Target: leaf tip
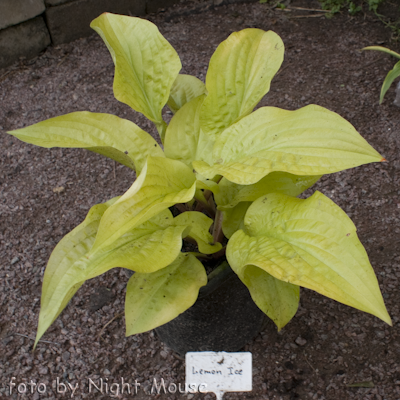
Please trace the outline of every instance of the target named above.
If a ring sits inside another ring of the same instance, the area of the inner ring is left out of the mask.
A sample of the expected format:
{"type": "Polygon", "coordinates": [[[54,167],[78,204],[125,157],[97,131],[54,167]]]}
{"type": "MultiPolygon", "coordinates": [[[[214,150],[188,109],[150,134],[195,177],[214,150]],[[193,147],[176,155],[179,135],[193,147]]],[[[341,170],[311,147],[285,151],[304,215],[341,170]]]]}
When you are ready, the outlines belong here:
{"type": "Polygon", "coordinates": [[[39,341],[40,337],[37,336],[34,343],[32,350],[32,354],[36,349],[36,347],[39,341]]]}
{"type": "Polygon", "coordinates": [[[388,160],[383,157],[380,161],[381,162],[388,162],[388,160]]]}
{"type": "Polygon", "coordinates": [[[379,318],[384,322],[388,324],[388,325],[392,327],[393,325],[391,318],[385,307],[384,312],[380,314],[382,315],[375,315],[379,318]]]}

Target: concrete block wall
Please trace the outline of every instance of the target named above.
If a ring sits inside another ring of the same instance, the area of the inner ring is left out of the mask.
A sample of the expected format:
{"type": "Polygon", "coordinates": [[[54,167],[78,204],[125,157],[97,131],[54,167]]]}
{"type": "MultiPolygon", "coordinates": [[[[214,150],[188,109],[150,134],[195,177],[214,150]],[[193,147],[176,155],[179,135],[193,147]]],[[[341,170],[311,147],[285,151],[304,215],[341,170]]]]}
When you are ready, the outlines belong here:
{"type": "MultiPolygon", "coordinates": [[[[165,8],[177,3],[183,2],[186,0],[0,0],[0,68],[8,66],[19,60],[20,57],[31,58],[37,55],[51,44],[55,45],[72,41],[79,38],[91,35],[93,31],[89,26],[91,21],[104,12],[109,12],[134,16],[142,16],[148,13],[156,12],[161,8],[165,8]]],[[[214,5],[235,2],[251,1],[253,0],[207,0],[214,5]]]]}
{"type": "Polygon", "coordinates": [[[21,55],[28,58],[36,55],[51,43],[50,35],[44,19],[45,5],[44,0],[0,0],[0,67],[8,66],[18,59],[21,55]]]}
{"type": "Polygon", "coordinates": [[[0,0],[0,68],[11,65],[21,57],[31,58],[43,51],[48,45],[65,43],[94,33],[89,25],[92,20],[104,12],[109,12],[137,16],[142,16],[149,12],[156,12],[159,6],[166,7],[181,0],[54,0],[0,0]]]}

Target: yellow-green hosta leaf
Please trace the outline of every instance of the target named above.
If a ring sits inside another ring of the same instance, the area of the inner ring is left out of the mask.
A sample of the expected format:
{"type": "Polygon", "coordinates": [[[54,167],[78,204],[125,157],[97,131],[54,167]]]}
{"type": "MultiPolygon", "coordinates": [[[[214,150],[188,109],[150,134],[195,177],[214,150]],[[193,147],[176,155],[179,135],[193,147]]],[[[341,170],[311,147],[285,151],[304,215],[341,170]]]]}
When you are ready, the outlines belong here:
{"type": "Polygon", "coordinates": [[[196,156],[200,133],[199,116],[200,109],[205,97],[206,96],[202,95],[193,99],[178,110],[171,120],[166,131],[164,146],[165,155],[169,158],[181,161],[190,167],[193,160],[197,159],[196,156]]]}
{"type": "Polygon", "coordinates": [[[79,266],[71,270],[71,266],[89,251],[94,242],[100,220],[105,211],[111,203],[110,202],[93,206],[90,210],[86,218],[83,222],[64,237],[57,245],[51,255],[46,268],[43,281],[38,330],[35,342],[35,346],[44,333],[65,307],[69,301],[84,282],[79,266]],[[61,284],[61,293],[59,288],[61,284]]]}
{"type": "Polygon", "coordinates": [[[8,132],[22,141],[46,148],[58,147],[75,148],[84,148],[111,158],[132,169],[136,169],[139,174],[148,156],[163,157],[164,153],[155,140],[147,133],[132,122],[110,114],[83,112],[76,112],[52,118],[21,129],[8,132]]]}
{"type": "Polygon", "coordinates": [[[207,276],[203,266],[192,254],[186,253],[179,256],[172,264],[161,270],[149,274],[135,273],[128,282],[125,306],[126,330],[126,336],[151,330],[172,320],[192,306],[196,301],[200,287],[207,285],[207,276]]]}
{"type": "Polygon", "coordinates": [[[199,189],[208,190],[215,194],[220,192],[220,185],[215,182],[211,180],[209,180],[203,177],[199,174],[197,174],[196,177],[197,181],[196,182],[196,188],[199,189]]]}
{"type": "Polygon", "coordinates": [[[206,78],[206,87],[208,94],[202,108],[200,118],[201,126],[205,133],[214,139],[217,134],[229,126],[250,113],[262,98],[269,91],[271,80],[279,69],[283,60],[284,52],[284,46],[280,37],[272,31],[265,32],[259,29],[252,28],[232,33],[228,38],[220,44],[211,58],[206,78]]]}
{"type": "Polygon", "coordinates": [[[200,181],[196,181],[196,187],[195,196],[195,200],[196,200],[203,203],[207,205],[208,203],[208,202],[204,195],[203,191],[198,189],[198,182],[200,181]]]}
{"type": "Polygon", "coordinates": [[[167,128],[164,143],[164,150],[167,157],[178,160],[185,163],[186,165],[191,166],[194,160],[202,160],[210,163],[212,159],[212,149],[215,142],[200,129],[199,118],[200,110],[206,95],[200,95],[182,106],[172,118],[167,128]]]}
{"type": "Polygon", "coordinates": [[[296,313],[298,308],[300,293],[299,286],[288,283],[275,278],[264,270],[253,265],[249,265],[239,271],[239,277],[249,290],[252,298],[255,303],[268,317],[274,321],[279,331],[291,320],[296,313]]]}
{"type": "Polygon", "coordinates": [[[137,272],[150,273],[163,268],[174,260],[179,254],[182,247],[182,237],[186,237],[190,229],[186,226],[172,226],[164,229],[159,229],[149,234],[142,236],[138,236],[137,232],[128,233],[112,244],[112,246],[101,248],[93,253],[89,253],[84,261],[87,265],[87,269],[86,279],[90,279],[104,273],[113,268],[118,267],[129,269],[137,272]]]}
{"type": "Polygon", "coordinates": [[[169,97],[171,87],[181,68],[181,64],[178,54],[161,34],[156,26],[149,21],[138,18],[108,13],[104,13],[97,18],[90,25],[102,38],[111,54],[115,65],[114,94],[117,99],[143,114],[156,124],[162,124],[161,112],[169,97]]]}
{"type": "Polygon", "coordinates": [[[310,198],[303,200],[280,194],[269,194],[260,198],[248,209],[245,219],[245,229],[237,231],[231,238],[227,247],[227,258],[233,270],[239,275],[246,266],[253,265],[262,269],[276,278],[289,283],[311,289],[340,302],[372,314],[391,325],[391,320],[386,310],[375,274],[370,264],[365,250],[357,237],[355,226],[343,211],[329,199],[319,192],[315,192],[310,198]]]}
{"type": "Polygon", "coordinates": [[[239,185],[231,182],[224,178],[219,182],[218,186],[220,190],[213,195],[218,206],[218,209],[222,211],[223,217],[222,229],[226,237],[230,238],[237,230],[241,229],[244,217],[250,204],[261,196],[270,193],[283,193],[294,197],[297,196],[310,187],[321,178],[319,175],[315,176],[302,176],[281,172],[272,172],[255,184],[249,185],[239,185]]]}
{"type": "Polygon", "coordinates": [[[213,237],[209,231],[211,225],[214,221],[210,218],[200,212],[192,211],[188,211],[190,212],[185,212],[177,216],[174,220],[175,224],[179,226],[190,226],[190,231],[187,235],[195,240],[196,240],[200,252],[204,254],[212,254],[218,252],[222,247],[221,243],[214,243],[213,237]]]}
{"type": "Polygon", "coordinates": [[[213,159],[214,165],[209,165],[202,161],[195,161],[193,165],[197,172],[207,178],[211,179],[216,175],[222,175],[230,181],[244,185],[256,183],[265,176],[274,171],[282,171],[297,175],[319,175],[336,172],[368,163],[383,161],[382,156],[371,147],[359,134],[351,124],[337,114],[319,106],[310,105],[295,111],[288,111],[273,107],[263,107],[244,118],[221,133],[214,145],[213,159]]]}
{"type": "Polygon", "coordinates": [[[171,226],[175,226],[178,225],[174,223],[174,219],[173,215],[169,209],[167,208],[154,216],[150,219],[146,221],[138,226],[136,226],[133,230],[129,231],[129,234],[139,238],[152,233],[160,229],[164,229],[171,226]]]}
{"type": "Polygon", "coordinates": [[[210,135],[205,134],[203,130],[201,128],[199,133],[198,138],[196,153],[194,160],[199,160],[203,161],[207,163],[212,163],[213,148],[214,144],[214,140],[211,139],[210,135]]]}
{"type": "Polygon", "coordinates": [[[188,202],[193,198],[196,188],[195,176],[191,169],[181,162],[167,158],[153,157],[149,156],[142,172],[127,192],[111,207],[106,211],[101,221],[96,239],[92,251],[94,251],[100,247],[109,246],[124,234],[148,220],[159,213],[175,204],[188,202]]]}
{"type": "Polygon", "coordinates": [[[231,182],[224,178],[223,178],[219,184],[220,190],[214,197],[219,210],[225,210],[234,207],[240,202],[253,202],[263,195],[270,193],[281,193],[295,197],[299,195],[314,184],[320,179],[321,175],[311,176],[305,176],[295,175],[283,172],[272,172],[253,185],[239,185],[231,182]]]}
{"type": "Polygon", "coordinates": [[[166,121],[160,121],[162,122],[158,123],[155,124],[161,140],[163,144],[163,142],[164,142],[166,130],[168,125],[164,122],[166,121]]]}
{"type": "Polygon", "coordinates": [[[206,93],[206,89],[204,83],[199,79],[191,75],[179,74],[171,87],[170,96],[168,100],[167,104],[171,110],[174,114],[187,103],[193,99],[206,93]]]}
{"type": "Polygon", "coordinates": [[[222,230],[224,234],[228,239],[238,230],[243,228],[243,224],[245,215],[248,209],[252,203],[250,202],[240,202],[235,206],[231,208],[227,208],[222,211],[223,218],[222,223],[222,230]]]}
{"type": "Polygon", "coordinates": [[[179,256],[182,246],[182,237],[187,235],[190,229],[188,225],[178,225],[173,219],[169,210],[165,210],[115,241],[112,246],[100,248],[96,251],[89,252],[95,239],[100,220],[105,211],[116,199],[114,201],[92,207],[85,221],[64,237],[55,248],[51,256],[46,269],[43,285],[41,307],[36,343],[51,324],[66,306],[68,302],[85,281],[116,267],[126,268],[142,273],[150,273],[166,267],[170,264],[179,256]]]}

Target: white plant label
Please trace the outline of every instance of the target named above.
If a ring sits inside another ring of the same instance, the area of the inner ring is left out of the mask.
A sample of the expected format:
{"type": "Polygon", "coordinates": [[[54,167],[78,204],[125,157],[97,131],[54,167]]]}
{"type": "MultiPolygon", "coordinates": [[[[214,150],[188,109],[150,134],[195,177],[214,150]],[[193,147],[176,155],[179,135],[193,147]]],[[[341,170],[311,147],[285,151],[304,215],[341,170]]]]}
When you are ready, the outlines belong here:
{"type": "Polygon", "coordinates": [[[217,400],[222,400],[223,392],[243,392],[252,390],[252,354],[248,352],[226,353],[228,352],[188,352],[186,355],[186,386],[190,388],[196,388],[196,391],[204,393],[209,392],[215,393],[217,400]]]}

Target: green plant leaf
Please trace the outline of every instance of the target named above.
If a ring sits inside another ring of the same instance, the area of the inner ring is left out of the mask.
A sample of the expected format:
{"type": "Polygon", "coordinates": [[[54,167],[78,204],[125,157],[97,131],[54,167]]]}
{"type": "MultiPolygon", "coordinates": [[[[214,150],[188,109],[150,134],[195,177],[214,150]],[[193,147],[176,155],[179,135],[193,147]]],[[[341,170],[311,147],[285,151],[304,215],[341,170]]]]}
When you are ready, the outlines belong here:
{"type": "MultiPolygon", "coordinates": [[[[385,95],[387,91],[395,79],[399,76],[400,76],[400,61],[396,63],[394,67],[386,76],[381,89],[380,98],[380,104],[382,103],[385,95]]],[[[380,46],[369,46],[362,49],[363,50],[369,50],[380,51],[388,54],[397,58],[398,59],[400,59],[400,54],[387,48],[380,46]]]]}
{"type": "MultiPolygon", "coordinates": [[[[214,142],[209,135],[205,134],[201,128],[200,127],[200,132],[198,136],[198,140],[197,144],[196,153],[194,160],[199,160],[203,161],[207,163],[212,163],[212,158],[214,142]]],[[[192,164],[193,166],[193,161],[192,164]]]]}
{"type": "Polygon", "coordinates": [[[280,193],[296,197],[310,187],[320,179],[321,175],[311,176],[300,176],[282,172],[272,172],[255,184],[249,185],[239,185],[231,182],[224,178],[219,182],[218,186],[220,190],[213,195],[218,207],[223,213],[223,218],[222,229],[226,237],[230,238],[237,230],[241,229],[244,217],[250,204],[261,196],[270,193],[280,193]]]}
{"type": "Polygon", "coordinates": [[[141,173],[128,191],[111,207],[106,211],[101,221],[96,239],[92,249],[94,251],[101,247],[109,246],[124,234],[148,220],[162,211],[177,203],[184,203],[190,201],[194,196],[196,185],[195,176],[191,169],[181,162],[167,158],[149,157],[141,173]]]}
{"type": "Polygon", "coordinates": [[[197,242],[200,252],[204,254],[212,254],[218,252],[222,247],[221,243],[214,243],[213,237],[209,231],[211,225],[214,221],[210,218],[200,212],[192,211],[188,211],[190,212],[185,212],[177,216],[174,220],[176,225],[189,226],[191,228],[188,236],[192,238],[197,242]]]}
{"type": "Polygon", "coordinates": [[[351,124],[337,114],[317,105],[310,105],[295,111],[289,111],[271,107],[263,107],[244,118],[221,133],[214,145],[213,158],[214,164],[210,166],[205,161],[194,161],[193,166],[197,172],[210,180],[216,175],[222,175],[230,181],[244,185],[256,183],[265,176],[274,171],[280,171],[298,175],[320,175],[339,171],[372,162],[384,161],[383,157],[371,147],[358,133],[351,124]]]}
{"type": "Polygon", "coordinates": [[[328,297],[376,316],[391,325],[391,321],[384,304],[376,277],[364,249],[357,236],[355,226],[343,211],[329,199],[319,192],[315,192],[310,198],[303,200],[280,194],[268,194],[255,201],[247,212],[245,219],[245,229],[237,231],[231,238],[227,247],[227,258],[233,270],[240,276],[249,264],[256,266],[282,281],[312,289],[328,297]]]}
{"type": "Polygon", "coordinates": [[[255,303],[268,317],[274,321],[279,331],[290,321],[297,312],[300,295],[300,290],[299,286],[284,282],[275,278],[262,269],[252,265],[248,265],[247,267],[239,271],[239,277],[248,288],[252,298],[255,303]]]}
{"type": "Polygon", "coordinates": [[[203,177],[199,174],[196,174],[196,179],[197,179],[196,183],[196,187],[197,189],[201,189],[208,190],[215,194],[218,193],[220,189],[219,184],[211,180],[209,180],[203,177]]]}
{"type": "Polygon", "coordinates": [[[170,321],[189,308],[194,304],[198,296],[199,288],[207,284],[207,276],[203,266],[192,254],[186,253],[179,256],[172,264],[165,268],[156,272],[148,274],[136,273],[132,276],[128,283],[126,295],[125,309],[126,325],[126,336],[151,330],[170,321]]]}
{"type": "Polygon", "coordinates": [[[380,46],[369,46],[362,49],[363,50],[369,50],[380,51],[386,53],[395,57],[399,59],[400,59],[400,54],[387,48],[380,46]]]}
{"type": "MultiPolygon", "coordinates": [[[[126,268],[141,273],[152,273],[168,266],[179,256],[182,246],[182,238],[189,234],[191,221],[187,221],[186,225],[181,225],[172,216],[171,212],[167,209],[127,233],[107,247],[103,246],[96,251],[90,251],[96,235],[101,217],[108,208],[115,200],[91,208],[85,221],[64,237],[55,248],[51,256],[45,272],[42,293],[42,299],[36,343],[65,307],[74,294],[85,281],[100,275],[115,267],[126,268]]],[[[200,232],[200,240],[207,235],[200,232]]]]}
{"type": "Polygon", "coordinates": [[[321,175],[311,176],[303,176],[295,175],[283,172],[272,172],[253,185],[239,185],[231,182],[224,178],[223,178],[219,184],[220,190],[214,196],[216,202],[219,210],[225,210],[234,207],[240,202],[253,202],[263,195],[270,193],[281,193],[295,197],[299,195],[314,184],[320,179],[321,175]]]}
{"type": "Polygon", "coordinates": [[[163,124],[161,112],[169,97],[171,87],[181,68],[181,62],[176,52],[168,42],[160,33],[157,27],[152,23],[144,19],[108,13],[104,13],[91,22],[91,27],[101,36],[110,52],[115,65],[114,94],[117,99],[143,114],[156,124],[163,124]]]}
{"type": "Polygon", "coordinates": [[[167,104],[171,110],[174,114],[184,105],[189,102],[193,99],[206,93],[206,89],[204,83],[199,79],[191,75],[179,74],[173,84],[171,88],[170,95],[167,104]]]}
{"type": "Polygon", "coordinates": [[[148,155],[156,157],[165,157],[162,149],[152,137],[132,122],[109,114],[85,112],[75,112],[46,120],[22,129],[15,130],[8,133],[25,142],[47,148],[57,147],[76,148],[84,148],[111,158],[132,169],[136,169],[138,175],[145,164],[148,155]]]}
{"type": "Polygon", "coordinates": [[[269,91],[271,80],[279,69],[283,60],[284,52],[284,46],[280,37],[272,31],[265,32],[259,29],[252,28],[232,33],[228,38],[220,44],[211,58],[206,78],[206,87],[208,94],[201,110],[200,119],[201,126],[204,132],[214,139],[218,133],[250,113],[265,94],[269,91]]]}
{"type": "Polygon", "coordinates": [[[34,346],[36,345],[43,334],[65,307],[69,301],[84,282],[81,272],[78,266],[75,270],[71,271],[71,266],[88,252],[94,242],[100,220],[110,203],[106,203],[93,206],[90,210],[85,220],[78,226],[64,237],[57,245],[51,255],[46,268],[43,281],[41,301],[41,308],[39,316],[39,322],[37,334],[34,346]],[[67,283],[63,284],[65,280],[67,283]]]}
{"type": "Polygon", "coordinates": [[[174,260],[178,255],[182,247],[182,237],[186,237],[190,229],[186,226],[171,226],[164,229],[159,229],[146,235],[138,236],[138,232],[134,231],[125,235],[107,248],[102,248],[95,252],[87,256],[85,262],[91,267],[91,271],[87,273],[87,280],[104,273],[113,268],[118,267],[129,269],[137,272],[150,273],[163,268],[174,260]]]}
{"type": "Polygon", "coordinates": [[[386,76],[381,89],[380,98],[380,104],[382,103],[385,95],[387,91],[395,79],[400,76],[400,61],[396,63],[394,67],[386,76]]]}
{"type": "Polygon", "coordinates": [[[248,209],[252,203],[250,202],[240,202],[235,206],[231,208],[226,208],[222,213],[223,217],[222,224],[222,230],[224,234],[228,239],[238,230],[244,228],[243,224],[245,215],[248,209]]]}
{"type": "Polygon", "coordinates": [[[170,158],[180,161],[191,167],[193,160],[197,159],[196,154],[197,154],[200,132],[199,117],[200,109],[204,101],[205,95],[201,95],[184,104],[182,108],[178,110],[171,120],[166,132],[164,147],[165,155],[170,158]]]}
{"type": "Polygon", "coordinates": [[[178,160],[191,167],[194,160],[202,160],[210,163],[212,159],[212,150],[214,143],[200,128],[199,119],[200,111],[206,95],[202,95],[193,99],[182,106],[172,118],[167,128],[165,137],[164,150],[167,157],[178,160]]]}

